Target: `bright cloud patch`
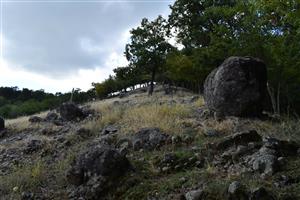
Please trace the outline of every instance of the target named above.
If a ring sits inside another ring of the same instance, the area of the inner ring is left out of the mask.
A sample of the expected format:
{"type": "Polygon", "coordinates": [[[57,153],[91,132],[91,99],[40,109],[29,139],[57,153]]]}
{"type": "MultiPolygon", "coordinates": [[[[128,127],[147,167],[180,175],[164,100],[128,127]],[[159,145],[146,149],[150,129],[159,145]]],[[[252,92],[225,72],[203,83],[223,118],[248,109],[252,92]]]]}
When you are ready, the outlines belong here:
{"type": "Polygon", "coordinates": [[[136,1],[87,2],[81,1],[76,2],[54,1],[49,0],[48,2],[20,1],[11,2],[7,1],[3,2],[2,22],[4,40],[2,49],[5,62],[2,60],[0,79],[0,86],[17,86],[21,88],[39,89],[43,88],[47,91],[55,92],[70,91],[74,86],[85,90],[91,87],[91,82],[100,82],[109,76],[112,72],[113,68],[126,65],[126,61],[123,54],[125,45],[128,41],[130,36],[129,30],[138,25],[143,17],[153,19],[160,14],[166,16],[169,11],[168,5],[174,2],[159,1],[150,2],[136,1]]]}

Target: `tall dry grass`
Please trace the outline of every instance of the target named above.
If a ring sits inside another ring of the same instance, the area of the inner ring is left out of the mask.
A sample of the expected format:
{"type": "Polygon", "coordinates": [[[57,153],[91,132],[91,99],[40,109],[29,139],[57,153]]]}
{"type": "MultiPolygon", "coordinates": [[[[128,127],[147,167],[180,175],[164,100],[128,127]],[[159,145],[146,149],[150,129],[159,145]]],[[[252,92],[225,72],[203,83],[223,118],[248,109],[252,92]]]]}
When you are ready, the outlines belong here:
{"type": "Polygon", "coordinates": [[[183,120],[191,115],[191,110],[189,106],[174,104],[176,105],[163,105],[151,104],[148,105],[133,107],[126,109],[123,116],[124,116],[121,122],[122,126],[122,131],[125,133],[131,133],[135,132],[141,128],[150,127],[157,127],[170,134],[181,134],[183,131],[183,120]]]}

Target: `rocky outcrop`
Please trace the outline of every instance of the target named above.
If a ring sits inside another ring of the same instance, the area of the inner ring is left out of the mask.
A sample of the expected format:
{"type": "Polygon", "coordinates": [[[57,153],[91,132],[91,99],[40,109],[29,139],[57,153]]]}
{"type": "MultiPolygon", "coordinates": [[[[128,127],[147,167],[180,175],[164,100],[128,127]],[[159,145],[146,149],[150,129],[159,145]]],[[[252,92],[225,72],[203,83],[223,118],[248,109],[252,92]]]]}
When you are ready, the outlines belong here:
{"type": "Polygon", "coordinates": [[[88,148],[88,150],[81,154],[72,164],[70,168],[67,172],[67,178],[68,182],[79,187],[70,194],[70,198],[75,198],[83,197],[86,199],[96,199],[100,196],[105,194],[109,189],[117,184],[117,180],[127,172],[130,168],[130,164],[126,157],[122,155],[116,150],[109,146],[104,145],[102,146],[92,146],[88,148]]]}
{"type": "Polygon", "coordinates": [[[63,103],[58,109],[61,116],[64,120],[71,121],[76,121],[84,119],[86,116],[82,109],[79,108],[76,104],[69,102],[67,103],[63,103]]]}
{"type": "Polygon", "coordinates": [[[215,144],[216,149],[219,153],[215,155],[215,161],[216,165],[224,169],[229,173],[234,173],[240,174],[244,172],[258,172],[262,178],[266,176],[271,176],[275,173],[281,170],[282,167],[285,163],[285,158],[289,156],[296,156],[300,145],[294,142],[279,140],[275,138],[267,137],[261,137],[256,131],[252,130],[252,131],[237,133],[231,136],[228,136],[221,141],[215,144]]]}
{"type": "Polygon", "coordinates": [[[261,60],[250,57],[230,57],[223,62],[220,66],[211,72],[205,80],[204,89],[204,97],[207,107],[211,110],[215,112],[217,116],[256,116],[260,114],[263,106],[262,104],[266,95],[267,72],[265,64],[261,60]]]}

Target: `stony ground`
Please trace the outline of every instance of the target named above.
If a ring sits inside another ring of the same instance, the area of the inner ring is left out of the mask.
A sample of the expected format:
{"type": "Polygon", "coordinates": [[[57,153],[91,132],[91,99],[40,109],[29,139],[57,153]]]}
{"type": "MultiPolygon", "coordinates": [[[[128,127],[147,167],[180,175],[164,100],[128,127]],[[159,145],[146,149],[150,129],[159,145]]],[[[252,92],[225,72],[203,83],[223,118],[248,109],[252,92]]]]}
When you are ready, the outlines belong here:
{"type": "Polygon", "coordinates": [[[93,102],[82,106],[84,117],[62,119],[65,114],[54,111],[7,121],[7,129],[0,134],[0,199],[58,199],[125,199],[134,200],[147,199],[151,200],[162,199],[191,199],[300,199],[300,129],[299,120],[285,118],[279,119],[244,119],[231,117],[216,121],[206,109],[202,97],[180,89],[175,95],[166,95],[158,88],[153,96],[149,97],[141,90],[126,97],[93,102]]]}

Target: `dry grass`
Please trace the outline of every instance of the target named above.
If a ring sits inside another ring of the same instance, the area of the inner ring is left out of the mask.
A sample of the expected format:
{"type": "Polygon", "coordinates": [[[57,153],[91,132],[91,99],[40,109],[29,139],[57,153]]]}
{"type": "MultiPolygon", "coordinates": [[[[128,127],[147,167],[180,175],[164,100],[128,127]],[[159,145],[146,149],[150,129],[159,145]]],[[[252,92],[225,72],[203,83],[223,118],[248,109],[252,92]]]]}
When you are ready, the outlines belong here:
{"type": "Polygon", "coordinates": [[[180,105],[163,105],[149,104],[151,105],[146,105],[139,107],[135,107],[129,108],[125,111],[124,116],[121,123],[122,131],[125,133],[130,133],[135,132],[141,128],[148,127],[157,127],[170,134],[181,134],[183,130],[183,119],[189,117],[191,111],[188,106],[180,105]]]}
{"type": "Polygon", "coordinates": [[[194,101],[194,106],[197,107],[201,107],[205,105],[204,98],[201,96],[195,103],[194,101]]]}
{"type": "Polygon", "coordinates": [[[1,180],[0,185],[3,192],[8,194],[13,192],[16,193],[22,193],[22,191],[33,190],[42,185],[47,179],[46,172],[47,174],[46,166],[45,164],[39,161],[38,162],[32,165],[28,165],[20,167],[14,170],[11,174],[1,177],[1,180]]]}
{"type": "Polygon", "coordinates": [[[236,132],[248,130],[256,130],[260,135],[274,137],[285,140],[292,140],[300,142],[300,119],[284,119],[279,122],[269,120],[251,119],[236,118],[232,117],[221,121],[217,121],[211,118],[211,119],[206,120],[202,123],[202,127],[199,130],[201,134],[209,129],[213,129],[221,132],[225,134],[232,134],[236,132]]]}
{"type": "Polygon", "coordinates": [[[265,122],[254,121],[255,125],[256,125],[257,129],[259,129],[261,133],[265,134],[263,135],[271,136],[282,139],[287,140],[291,140],[295,141],[300,142],[300,119],[285,119],[280,122],[263,121],[265,122]]]}
{"type": "Polygon", "coordinates": [[[200,130],[201,133],[203,133],[207,131],[212,129],[216,130],[225,134],[229,134],[234,130],[234,126],[235,128],[237,122],[233,119],[228,119],[220,121],[219,121],[212,119],[208,119],[202,123],[202,128],[200,130]]]}
{"type": "Polygon", "coordinates": [[[122,105],[118,105],[118,106],[112,104],[112,101],[109,102],[105,101],[102,102],[100,101],[96,102],[94,102],[91,106],[91,108],[95,109],[96,111],[100,113],[101,117],[98,119],[94,119],[96,120],[88,121],[85,125],[84,123],[84,127],[90,130],[94,133],[96,133],[100,131],[103,127],[110,124],[114,124],[120,121],[124,112],[124,108],[122,105]]]}
{"type": "MultiPolygon", "coordinates": [[[[18,117],[20,118],[6,120],[6,127],[15,131],[20,131],[30,127],[31,125],[32,124],[28,121],[31,116],[25,116],[21,117],[18,117]]],[[[42,117],[42,118],[46,116],[48,112],[47,110],[46,112],[38,113],[40,114],[35,114],[34,116],[42,117]]]]}
{"type": "MultiPolygon", "coordinates": [[[[94,121],[87,122],[84,126],[94,132],[98,132],[105,126],[109,124],[118,124],[123,134],[130,134],[142,128],[149,127],[157,127],[170,134],[181,134],[183,131],[184,123],[185,119],[190,117],[192,112],[192,105],[184,105],[174,104],[170,105],[166,104],[172,100],[177,100],[181,96],[165,96],[157,93],[150,97],[145,94],[139,94],[131,96],[125,99],[120,99],[116,98],[103,101],[99,101],[91,103],[91,107],[101,114],[101,118],[94,121]],[[123,102],[129,100],[133,105],[127,106],[123,102]],[[118,104],[114,104],[115,100],[120,102],[118,104]]],[[[194,104],[198,105],[202,105],[204,100],[200,99],[194,104]]]]}

